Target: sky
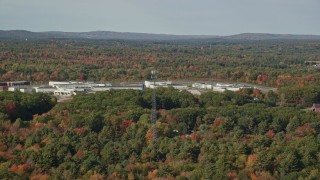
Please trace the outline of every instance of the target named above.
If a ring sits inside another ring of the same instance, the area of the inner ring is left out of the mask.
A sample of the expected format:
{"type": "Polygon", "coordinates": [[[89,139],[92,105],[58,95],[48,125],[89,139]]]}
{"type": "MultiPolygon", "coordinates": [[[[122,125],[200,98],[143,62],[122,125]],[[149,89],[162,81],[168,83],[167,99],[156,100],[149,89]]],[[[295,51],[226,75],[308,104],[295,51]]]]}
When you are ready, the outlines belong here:
{"type": "Polygon", "coordinates": [[[0,30],[15,30],[20,29],[38,32],[43,31],[57,31],[80,32],[103,30],[104,31],[133,32],[186,35],[230,35],[242,33],[262,33],[285,34],[309,34],[320,35],[320,0],[0,0],[0,30]]]}

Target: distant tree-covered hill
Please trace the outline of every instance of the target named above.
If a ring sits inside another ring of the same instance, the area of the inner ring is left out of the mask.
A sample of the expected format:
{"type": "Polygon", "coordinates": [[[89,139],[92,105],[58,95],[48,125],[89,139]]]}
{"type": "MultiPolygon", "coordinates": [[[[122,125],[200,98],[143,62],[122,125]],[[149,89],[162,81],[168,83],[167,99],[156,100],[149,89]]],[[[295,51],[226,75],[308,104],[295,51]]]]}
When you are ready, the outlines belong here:
{"type": "Polygon", "coordinates": [[[265,40],[288,39],[320,39],[320,35],[303,35],[281,34],[254,33],[247,33],[228,36],[201,35],[181,35],[161,34],[139,33],[124,32],[102,31],[80,32],[68,32],[56,31],[38,32],[34,32],[23,30],[10,30],[6,31],[0,30],[0,38],[13,39],[41,39],[52,38],[87,39],[112,39],[135,40],[174,40],[197,39],[210,39],[215,38],[213,39],[228,40],[265,40]]]}
{"type": "Polygon", "coordinates": [[[12,30],[10,31],[0,31],[0,38],[5,38],[9,39],[11,38],[15,39],[20,38],[26,39],[24,38],[34,38],[38,39],[55,38],[84,39],[112,39],[135,40],[168,40],[191,39],[196,39],[211,38],[218,37],[216,36],[209,36],[202,35],[204,36],[198,35],[200,36],[186,35],[180,35],[158,34],[138,33],[122,32],[102,31],[80,32],[62,32],[58,31],[38,32],[34,32],[22,30],[12,30]]]}

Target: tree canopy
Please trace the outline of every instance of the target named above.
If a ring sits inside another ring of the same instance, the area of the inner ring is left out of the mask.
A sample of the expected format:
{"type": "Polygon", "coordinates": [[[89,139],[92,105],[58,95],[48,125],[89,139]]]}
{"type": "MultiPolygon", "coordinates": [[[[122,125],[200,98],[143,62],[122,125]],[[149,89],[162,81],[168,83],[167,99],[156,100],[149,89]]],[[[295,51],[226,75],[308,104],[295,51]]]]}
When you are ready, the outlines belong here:
{"type": "MultiPolygon", "coordinates": [[[[243,179],[257,178],[278,179],[286,178],[315,179],[320,176],[319,168],[320,136],[320,116],[314,112],[305,110],[300,106],[280,106],[280,97],[272,94],[275,104],[269,103],[271,97],[270,93],[260,94],[259,100],[253,99],[257,94],[252,91],[245,92],[205,93],[199,96],[195,96],[185,91],[181,92],[173,89],[157,89],[157,99],[159,103],[157,110],[158,115],[156,124],[157,136],[154,141],[150,141],[151,115],[150,108],[151,90],[142,91],[128,90],[114,90],[86,95],[76,95],[71,101],[57,104],[51,110],[40,113],[36,112],[31,119],[23,119],[19,117],[11,122],[8,114],[2,112],[0,130],[0,178],[17,178],[32,177],[73,179],[80,178],[127,179],[152,179],[157,178],[198,179],[205,178],[230,179],[234,178],[243,179]]],[[[18,104],[24,104],[29,95],[16,92],[0,92],[1,103],[14,101],[18,104]]],[[[35,98],[34,102],[41,102],[41,98],[35,98]]],[[[45,96],[41,94],[36,96],[45,96]]]]}

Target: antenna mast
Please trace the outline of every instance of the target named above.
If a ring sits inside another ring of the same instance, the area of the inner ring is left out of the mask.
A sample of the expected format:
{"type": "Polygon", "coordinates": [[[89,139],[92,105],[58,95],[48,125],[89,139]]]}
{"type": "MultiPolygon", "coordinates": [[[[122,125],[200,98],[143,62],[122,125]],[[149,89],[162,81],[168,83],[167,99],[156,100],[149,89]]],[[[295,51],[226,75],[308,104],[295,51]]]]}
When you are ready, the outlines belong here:
{"type": "Polygon", "coordinates": [[[151,120],[151,124],[152,140],[153,144],[155,142],[157,134],[155,125],[156,127],[157,114],[156,110],[157,106],[156,97],[156,83],[158,72],[159,71],[153,70],[151,72],[151,78],[153,81],[153,86],[152,103],[151,120]]]}

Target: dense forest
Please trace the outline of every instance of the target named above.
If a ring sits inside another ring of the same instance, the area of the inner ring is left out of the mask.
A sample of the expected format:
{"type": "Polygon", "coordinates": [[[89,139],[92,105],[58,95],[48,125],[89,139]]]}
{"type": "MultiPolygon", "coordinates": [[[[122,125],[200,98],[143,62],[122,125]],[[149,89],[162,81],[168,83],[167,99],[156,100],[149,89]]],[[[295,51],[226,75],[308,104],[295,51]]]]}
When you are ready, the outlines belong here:
{"type": "Polygon", "coordinates": [[[110,81],[124,81],[128,80],[139,81],[150,78],[150,70],[156,67],[161,73],[161,78],[173,80],[177,79],[200,80],[220,80],[246,82],[277,87],[292,85],[303,86],[320,82],[320,69],[311,65],[319,63],[320,40],[276,40],[254,41],[222,40],[213,39],[193,40],[159,41],[99,40],[64,39],[24,40],[11,40],[1,39],[0,44],[0,81],[9,80],[26,80],[36,83],[42,83],[51,80],[85,80],[101,82],[110,81]]]}
{"type": "Polygon", "coordinates": [[[194,80],[243,82],[278,87],[277,91],[262,92],[257,89],[243,89],[238,92],[227,91],[223,93],[210,92],[194,95],[188,92],[171,89],[157,89],[157,120],[153,132],[151,124],[152,90],[137,91],[133,90],[114,90],[92,94],[74,96],[71,100],[59,103],[55,97],[49,94],[12,92],[0,92],[0,179],[195,179],[320,179],[320,116],[310,109],[313,103],[320,103],[320,68],[312,65],[320,64],[320,41],[312,40],[271,40],[257,41],[204,39],[200,40],[151,41],[60,39],[17,40],[0,39],[0,81],[15,80],[27,80],[33,83],[46,83],[50,80],[74,80],[104,82],[109,81],[142,81],[150,78],[150,71],[155,67],[159,70],[161,79],[180,80],[194,80]]]}
{"type": "Polygon", "coordinates": [[[195,96],[186,91],[180,91],[172,89],[157,89],[157,107],[156,138],[151,134],[150,115],[152,90],[139,91],[131,90],[114,90],[92,94],[75,96],[71,101],[56,104],[55,98],[44,94],[26,94],[18,92],[0,92],[0,111],[0,179],[75,179],[79,178],[88,179],[204,179],[320,179],[320,116],[306,108],[314,101],[320,100],[320,87],[307,87],[303,93],[307,98],[302,98],[299,92],[301,87],[297,86],[283,96],[287,89],[282,89],[277,92],[269,92],[264,94],[254,89],[248,89],[237,92],[228,91],[224,93],[207,92],[199,96],[195,96]],[[26,114],[21,112],[31,112],[26,114]]]}

